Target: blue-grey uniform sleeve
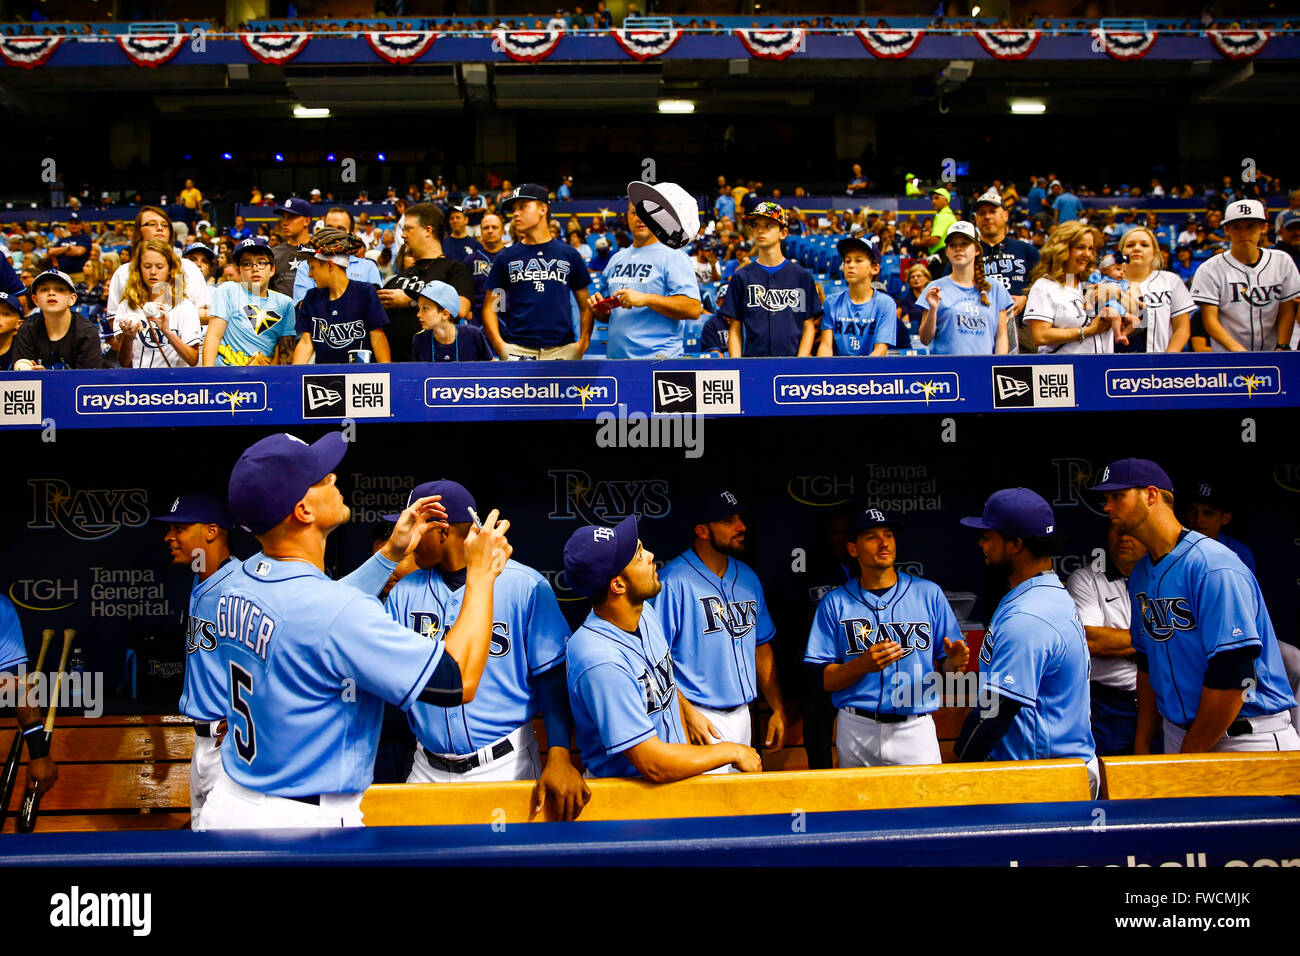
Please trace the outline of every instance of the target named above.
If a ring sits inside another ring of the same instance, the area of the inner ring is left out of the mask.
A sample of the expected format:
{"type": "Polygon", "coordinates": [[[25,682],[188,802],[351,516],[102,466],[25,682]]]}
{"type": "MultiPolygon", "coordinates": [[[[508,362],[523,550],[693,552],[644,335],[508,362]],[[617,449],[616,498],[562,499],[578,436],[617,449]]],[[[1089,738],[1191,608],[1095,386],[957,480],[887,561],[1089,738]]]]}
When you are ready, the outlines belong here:
{"type": "Polygon", "coordinates": [[[344,606],[330,624],[325,639],[340,677],[353,679],[357,686],[405,710],[417,699],[445,653],[445,644],[441,641],[434,642],[394,621],[374,597],[359,595],[344,606]]]}
{"type": "Polygon", "coordinates": [[[656,735],[654,723],[646,712],[644,692],[640,684],[630,672],[612,662],[603,662],[587,669],[577,679],[574,689],[581,698],[596,727],[602,748],[609,755],[619,754],[656,735]]]}
{"type": "Polygon", "coordinates": [[[549,582],[543,578],[535,583],[531,593],[526,626],[526,650],[530,674],[536,675],[549,671],[564,661],[566,644],[569,634],[569,627],[559,607],[558,600],[549,582]]]}
{"type": "Polygon", "coordinates": [[[1047,631],[1049,640],[1054,633],[1044,621],[1030,614],[1011,614],[999,626],[999,631],[987,669],[981,669],[981,676],[986,678],[988,689],[1002,696],[1032,706],[1035,702],[1044,667],[1039,649],[1049,642],[1029,639],[1028,635],[1038,630],[1047,631]]]}
{"type": "Polygon", "coordinates": [[[377,597],[398,565],[383,557],[381,551],[376,551],[369,559],[352,572],[339,580],[343,583],[359,590],[368,595],[377,597]]]}
{"type": "Polygon", "coordinates": [[[933,662],[936,668],[948,656],[943,643],[945,638],[953,642],[964,640],[964,635],[950,604],[941,590],[936,589],[933,598],[934,603],[932,621],[935,627],[932,639],[933,662]]]}
{"type": "Polygon", "coordinates": [[[19,619],[13,604],[8,598],[0,596],[0,672],[12,671],[27,663],[27,653],[19,619]]]}

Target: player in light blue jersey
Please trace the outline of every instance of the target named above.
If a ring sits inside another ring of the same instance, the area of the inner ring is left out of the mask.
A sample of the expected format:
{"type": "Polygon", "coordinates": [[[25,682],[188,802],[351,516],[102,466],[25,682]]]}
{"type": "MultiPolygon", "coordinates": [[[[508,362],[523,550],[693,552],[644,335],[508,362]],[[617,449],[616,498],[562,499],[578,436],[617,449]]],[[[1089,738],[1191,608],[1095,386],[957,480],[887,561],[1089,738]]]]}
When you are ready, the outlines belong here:
{"type": "Polygon", "coordinates": [[[857,561],[859,574],[822,597],[810,631],[804,660],[815,686],[828,690],[838,711],[836,742],[840,768],[936,764],[942,761],[932,714],[942,704],[942,684],[934,679],[939,671],[964,671],[970,656],[957,620],[941,588],[931,582],[895,569],[897,521],[875,507],[855,509],[847,528],[849,555],[857,561]]]}
{"type": "Polygon", "coordinates": [[[567,678],[577,741],[589,777],[641,777],[654,783],[674,782],[732,764],[747,772],[761,772],[761,759],[752,748],[727,741],[701,746],[687,743],[682,712],[691,706],[677,690],[671,651],[657,612],[647,602],[659,594],[661,588],[652,553],[641,545],[634,516],[614,528],[586,526],[570,535],[564,550],[564,568],[570,587],[593,600],[593,609],[567,644],[567,678]]]}
{"type": "MultiPolygon", "coordinates": [[[[15,712],[28,754],[27,789],[38,787],[42,793],[48,791],[58,779],[57,767],[49,755],[49,739],[44,732],[44,716],[39,706],[40,700],[34,701],[35,706],[28,706],[27,695],[32,686],[24,676],[28,659],[20,621],[13,603],[8,597],[0,595],[0,698],[18,701],[15,712]]],[[[0,827],[7,808],[0,806],[0,827]]]]}
{"type": "Polygon", "coordinates": [[[984,271],[981,246],[973,225],[960,220],[948,228],[944,248],[953,272],[928,284],[916,300],[926,308],[918,332],[921,340],[934,355],[976,355],[1007,354],[1009,347],[1007,318],[1014,305],[1006,287],[999,282],[990,282],[984,271]]]}
{"type": "MultiPolygon", "coordinates": [[[[225,774],[213,788],[200,818],[203,829],[360,826],[362,793],[371,782],[385,699],[406,710],[417,701],[456,707],[473,698],[487,658],[491,635],[493,582],[509,558],[510,549],[495,511],[466,540],[466,598],[455,626],[434,640],[395,623],[374,597],[383,580],[368,595],[344,582],[331,581],[323,571],[326,537],[351,516],[333,474],[347,447],[343,432],[332,432],[312,445],[286,434],[271,435],[246,449],[230,475],[229,504],[235,523],[256,536],[262,547],[223,583],[214,617],[219,656],[228,679],[227,736],[221,749],[225,774]]],[[[412,538],[434,517],[433,502],[423,498],[397,522],[412,538]]]]}
{"type": "Polygon", "coordinates": [[[202,349],[202,366],[233,366],[287,364],[291,358],[296,335],[294,307],[289,297],[269,288],[275,266],[271,250],[265,238],[255,237],[238,242],[232,255],[240,273],[240,281],[222,283],[213,292],[208,323],[202,349]]]}
{"type": "Polygon", "coordinates": [[[749,746],[753,737],[750,705],[760,691],[772,710],[764,746],[780,749],[784,741],[786,715],[771,644],[775,631],[757,574],[738,557],[745,553],[746,526],[741,518],[739,500],[731,490],[715,489],[703,492],[693,506],[693,546],[666,564],[660,577],[663,591],[653,600],[668,639],[682,695],[692,706],[686,715],[686,737],[694,744],[725,740],[749,746]]]}
{"type": "Polygon", "coordinates": [[[1079,758],[1085,761],[1094,798],[1100,781],[1090,721],[1089,693],[1090,659],[1086,636],[1072,599],[1052,568],[1048,538],[1055,533],[1055,520],[1050,504],[1030,489],[1014,488],[996,492],[987,499],[982,516],[961,519],[961,524],[982,530],[979,543],[987,565],[1008,574],[1010,589],[999,604],[985,632],[979,658],[981,707],[972,709],[955,745],[958,761],[1079,758]]]}
{"type": "Polygon", "coordinates": [[[702,309],[699,289],[690,260],[685,252],[660,242],[637,214],[634,205],[629,201],[627,220],[634,245],[616,252],[603,271],[610,292],[606,298],[593,297],[593,308],[600,309],[602,300],[610,308],[607,354],[610,359],[643,359],[681,357],[684,353],[682,322],[698,319],[702,309]]]}
{"type": "Polygon", "coordinates": [[[816,352],[817,356],[883,356],[896,344],[897,328],[897,304],[890,296],[874,289],[872,282],[879,273],[879,253],[875,245],[856,237],[849,237],[839,241],[837,246],[848,288],[827,297],[820,323],[819,343],[816,352]]]}
{"type": "Polygon", "coordinates": [[[1300,739],[1288,713],[1296,705],[1263,595],[1253,575],[1230,549],[1199,533],[1182,527],[1175,514],[1171,480],[1154,461],[1125,459],[1109,464],[1091,490],[1105,493],[1105,509],[1115,529],[1140,541],[1149,549],[1130,574],[1131,638],[1136,653],[1138,710],[1136,753],[1145,755],[1163,717],[1164,753],[1300,750],[1300,739]]]}
{"type": "MultiPolygon", "coordinates": [[[[535,813],[551,801],[550,819],[575,820],[591,795],[570,757],[572,720],[566,687],[564,661],[569,629],[549,582],[534,569],[511,560],[495,582],[493,594],[493,634],[487,663],[473,702],[451,709],[416,702],[408,714],[419,743],[408,782],[475,782],[509,780],[538,780],[533,803],[535,813]],[[549,745],[544,769],[541,763],[532,721],[540,706],[549,745]]],[[[454,481],[442,480],[419,485],[411,494],[411,500],[440,495],[450,525],[425,531],[412,553],[418,568],[395,584],[386,600],[386,609],[396,622],[435,640],[456,622],[465,595],[466,543],[477,505],[467,489],[454,481]]]]}

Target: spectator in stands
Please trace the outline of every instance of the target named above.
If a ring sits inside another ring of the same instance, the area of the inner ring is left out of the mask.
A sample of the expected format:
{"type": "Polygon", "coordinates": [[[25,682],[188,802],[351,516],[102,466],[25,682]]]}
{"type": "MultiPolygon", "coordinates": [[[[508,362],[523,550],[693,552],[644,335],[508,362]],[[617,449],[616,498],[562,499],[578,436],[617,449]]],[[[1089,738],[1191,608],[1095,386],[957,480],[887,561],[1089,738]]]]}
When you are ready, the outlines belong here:
{"type": "Polygon", "coordinates": [[[12,347],[14,370],[99,369],[106,367],[98,327],[71,309],[77,298],[74,285],[68,274],[51,270],[36,276],[31,287],[31,297],[37,310],[25,319],[15,335],[12,347]]]}
{"type": "Polygon", "coordinates": [[[276,265],[269,244],[263,237],[253,237],[237,243],[233,255],[239,280],[220,283],[213,293],[211,309],[202,351],[202,363],[205,367],[286,364],[290,362],[296,336],[294,307],[289,297],[270,288],[276,265]]]}
{"type": "Polygon", "coordinates": [[[718,195],[713,204],[714,215],[717,220],[728,219],[734,221],[736,208],[734,199],[725,183],[718,187],[718,195]]]}
{"type": "Polygon", "coordinates": [[[443,244],[444,254],[451,258],[464,262],[471,258],[475,252],[481,248],[480,244],[468,234],[468,218],[463,206],[454,205],[448,207],[447,218],[449,233],[443,244]]]}
{"type": "Polygon", "coordinates": [[[562,234],[559,222],[553,218],[548,221],[548,228],[553,239],[557,240],[561,240],[562,234]]]}
{"type": "Polygon", "coordinates": [[[1165,197],[1165,191],[1158,178],[1152,178],[1150,185],[1150,189],[1148,195],[1154,198],[1161,198],[1165,197]]]}
{"type": "Polygon", "coordinates": [[[868,185],[863,173],[862,166],[855,162],[852,167],[852,175],[846,187],[846,193],[850,196],[855,196],[865,194],[868,189],[868,185]]]}
{"type": "Polygon", "coordinates": [[[230,238],[236,241],[251,237],[254,234],[252,229],[247,225],[244,217],[240,215],[236,215],[234,219],[234,223],[228,231],[230,238]]]}
{"type": "MultiPolygon", "coordinates": [[[[194,242],[185,247],[183,254],[183,258],[194,263],[199,269],[207,285],[214,286],[217,273],[217,260],[216,255],[209,246],[201,242],[194,242]]],[[[206,322],[206,307],[200,315],[206,322]]]]}
{"type": "Polygon", "coordinates": [[[568,243],[576,250],[586,263],[590,264],[593,258],[593,253],[591,247],[587,245],[580,233],[575,231],[568,234],[568,243]]]}
{"type": "Polygon", "coordinates": [[[1170,271],[1174,272],[1184,284],[1189,284],[1197,266],[1192,257],[1192,248],[1187,245],[1178,245],[1175,250],[1176,260],[1170,267],[1170,271]]]}
{"type": "Polygon", "coordinates": [[[1136,219],[1136,212],[1131,206],[1120,211],[1118,219],[1109,234],[1111,243],[1118,247],[1124,236],[1127,232],[1137,227],[1136,219]]]}
{"type": "MultiPolygon", "coordinates": [[[[165,210],[155,206],[141,206],[136,215],[133,232],[133,245],[145,240],[155,239],[174,245],[172,223],[165,210]]],[[[200,315],[209,307],[212,294],[197,266],[184,258],[181,263],[184,280],[185,295],[191,299],[200,315]]],[[[113,272],[109,285],[105,314],[110,320],[114,317],[129,278],[129,262],[124,262],[113,272]]]]}
{"type": "MultiPolygon", "coordinates": [[[[496,198],[496,203],[499,209],[501,208],[503,203],[513,194],[513,185],[509,179],[502,179],[501,187],[496,198]]],[[[501,212],[506,212],[503,208],[501,212]]]]}
{"type": "Polygon", "coordinates": [[[1046,178],[1039,177],[1032,181],[1032,187],[1026,197],[1028,209],[1028,214],[1031,220],[1044,228],[1052,222],[1052,212],[1048,196],[1047,188],[1048,184],[1046,178]]]}
{"type": "Polygon", "coordinates": [[[487,210],[487,200],[479,193],[477,185],[471,183],[466,194],[460,205],[467,219],[466,232],[469,236],[476,239],[480,238],[482,220],[487,210]]]}
{"type": "Polygon", "coordinates": [[[391,361],[388,340],[383,329],[389,322],[374,285],[367,282],[351,281],[348,272],[361,241],[340,228],[327,225],[314,232],[310,245],[312,258],[307,262],[310,277],[314,284],[295,305],[296,328],[298,339],[293,356],[293,365],[306,364],[314,359],[317,364],[347,364],[353,351],[369,351],[374,362],[385,363],[391,361]]]}
{"type": "Polygon", "coordinates": [[[1034,351],[1027,339],[1023,344],[1018,341],[1017,319],[1023,313],[1029,281],[1029,276],[1039,259],[1039,252],[1030,242],[1008,236],[1008,215],[995,190],[991,189],[976,199],[973,209],[976,227],[980,235],[982,259],[985,273],[991,280],[1002,284],[1011,297],[1012,306],[1008,314],[1008,344],[1010,352],[1034,351]]]}
{"type": "Polygon", "coordinates": [[[363,244],[365,250],[364,254],[368,257],[373,258],[370,254],[372,250],[376,250],[382,239],[382,232],[374,226],[367,213],[362,213],[358,216],[354,234],[363,244]]]}
{"type": "Polygon", "coordinates": [[[71,276],[74,281],[82,281],[82,269],[91,252],[92,244],[77,213],[70,214],[66,232],[55,243],[46,249],[46,253],[54,262],[54,267],[71,276]]]}
{"type": "Polygon", "coordinates": [[[728,282],[727,291],[717,309],[729,322],[728,348],[730,357],[753,356],[811,356],[822,310],[821,301],[812,275],[798,263],[784,258],[780,244],[787,234],[785,210],[776,203],[760,202],[746,219],[757,257],[755,261],[737,270],[728,282]]]}
{"type": "Polygon", "coordinates": [[[701,284],[721,281],[721,274],[717,259],[717,248],[716,240],[709,240],[699,239],[695,244],[693,266],[697,282],[701,284]]]}
{"type": "Polygon", "coordinates": [[[573,177],[570,175],[565,175],[556,193],[556,197],[558,201],[569,201],[572,197],[572,185],[573,177]]]}
{"type": "Polygon", "coordinates": [[[596,9],[593,13],[593,20],[595,29],[609,29],[612,25],[612,15],[606,8],[605,0],[599,0],[596,9]]]}
{"type": "Polygon", "coordinates": [[[905,287],[897,300],[898,315],[901,326],[907,329],[907,340],[898,339],[899,348],[905,347],[904,341],[910,343],[911,336],[918,333],[921,320],[926,310],[920,299],[922,292],[932,279],[932,275],[927,265],[922,262],[915,262],[907,270],[905,287]]]}
{"type": "Polygon", "coordinates": [[[501,206],[512,217],[520,240],[496,256],[489,274],[482,318],[488,341],[501,359],[580,359],[589,347],[594,321],[588,295],[590,276],[587,265],[574,249],[551,237],[549,227],[549,192],[538,184],[521,184],[501,206]],[[570,300],[570,292],[578,303],[580,331],[575,342],[570,300]]]}
{"type": "MultiPolygon", "coordinates": [[[[666,246],[654,236],[629,202],[627,218],[632,234],[633,246],[616,252],[603,271],[613,306],[607,310],[609,326],[607,354],[610,359],[640,359],[680,357],[684,355],[682,322],[698,319],[702,309],[699,289],[689,258],[684,251],[666,246]]],[[[598,308],[605,299],[598,295],[592,297],[592,308],[598,308]]]]}
{"type": "Polygon", "coordinates": [[[1055,180],[1050,184],[1051,206],[1054,224],[1058,224],[1076,221],[1083,216],[1083,205],[1076,195],[1064,188],[1060,181],[1055,180]]]}
{"type": "Polygon", "coordinates": [[[118,335],[117,349],[118,363],[124,367],[149,368],[184,368],[198,365],[204,332],[200,317],[192,302],[185,297],[182,262],[169,242],[158,240],[145,240],[135,246],[129,266],[129,275],[120,306],[114,319],[114,332],[118,335]]]}
{"type": "MultiPolygon", "coordinates": [[[[1031,274],[1032,283],[1024,312],[1025,323],[1039,352],[1064,354],[1083,353],[1093,354],[1114,353],[1114,344],[1111,323],[1104,316],[1096,315],[1090,320],[1082,289],[1083,282],[1093,269],[1101,242],[1100,235],[1095,229],[1076,221],[1069,221],[1056,226],[1042,247],[1040,261],[1031,274]]],[[[1110,284],[1099,287],[1104,302],[1112,297],[1110,284]]]]}
{"type": "Polygon", "coordinates": [[[929,232],[924,241],[927,254],[935,258],[944,247],[948,230],[957,219],[950,205],[950,193],[946,188],[940,187],[930,191],[930,197],[935,214],[930,223],[929,232]]]}
{"type": "Polygon", "coordinates": [[[481,225],[480,244],[484,252],[488,257],[493,258],[505,247],[505,233],[503,221],[498,213],[492,212],[484,215],[481,225]]]}
{"type": "Polygon", "coordinates": [[[17,332],[22,325],[25,309],[22,295],[6,291],[0,291],[0,371],[7,371],[11,369],[15,356],[12,345],[17,332]]]}
{"type": "Polygon", "coordinates": [[[1010,295],[1000,282],[990,283],[985,271],[981,246],[974,225],[963,221],[955,223],[949,228],[945,241],[946,253],[951,265],[951,274],[931,282],[918,298],[926,307],[918,332],[922,343],[931,347],[931,353],[937,355],[972,355],[1007,354],[1009,348],[1007,318],[1013,304],[1010,295]]]}
{"type": "Polygon", "coordinates": [[[602,272],[615,251],[614,244],[608,236],[603,236],[596,239],[592,245],[594,251],[589,263],[590,270],[594,272],[602,272]]]}
{"type": "MultiPolygon", "coordinates": [[[[354,253],[364,251],[358,246],[348,258],[347,275],[351,281],[369,284],[377,288],[384,282],[374,261],[354,253]]],[[[300,260],[296,267],[291,297],[296,306],[310,289],[317,287],[309,271],[309,264],[312,258],[312,253],[299,250],[300,260]]],[[[327,210],[322,220],[322,228],[333,228],[350,236],[353,231],[352,215],[342,206],[334,206],[327,210]]],[[[313,234],[304,243],[311,244],[313,234]]]]}
{"type": "Polygon", "coordinates": [[[470,316],[474,285],[470,269],[463,263],[444,255],[442,243],[446,236],[446,220],[441,209],[430,203],[420,203],[407,208],[403,232],[404,246],[413,259],[412,264],[395,269],[395,276],[386,282],[379,293],[380,300],[388,314],[391,323],[386,328],[393,362],[411,361],[411,342],[419,327],[417,295],[425,283],[437,280],[445,282],[456,289],[462,300],[457,316],[462,319],[470,316]]]}
{"type": "Polygon", "coordinates": [[[277,230],[283,242],[273,248],[275,272],[271,282],[271,290],[287,296],[293,296],[300,265],[305,265],[307,255],[298,251],[310,238],[313,212],[311,203],[296,197],[286,200],[276,208],[281,219],[277,230]]]}
{"type": "Polygon", "coordinates": [[[1300,188],[1290,190],[1288,197],[1288,207],[1277,214],[1274,218],[1273,227],[1273,231],[1275,235],[1281,235],[1283,228],[1283,218],[1290,213],[1295,213],[1300,214],[1300,188]]]}
{"type": "Polygon", "coordinates": [[[1216,252],[1226,248],[1229,243],[1222,226],[1223,220],[1223,213],[1217,209],[1212,209],[1207,212],[1205,219],[1205,239],[1216,252]]]}
{"type": "Polygon", "coordinates": [[[1181,352],[1187,344],[1190,333],[1189,317],[1196,307],[1183,282],[1176,273],[1162,270],[1163,262],[1154,233],[1145,227],[1137,226],[1125,233],[1118,246],[1119,253],[1129,258],[1124,267],[1124,274],[1131,294],[1121,298],[1124,307],[1138,320],[1130,337],[1130,351],[1165,352],[1181,352]]]}
{"type": "Polygon", "coordinates": [[[1180,246],[1184,246],[1192,247],[1197,240],[1196,222],[1194,215],[1188,215],[1187,219],[1182,230],[1178,234],[1176,238],[1176,244],[1180,246]]]}
{"type": "Polygon", "coordinates": [[[1290,255],[1295,263],[1300,267],[1300,212],[1288,210],[1282,213],[1278,220],[1277,241],[1273,247],[1290,255]]]}
{"type": "Polygon", "coordinates": [[[841,239],[837,246],[847,287],[828,297],[824,303],[816,354],[821,357],[838,356],[859,356],[880,357],[886,355],[890,347],[897,344],[897,305],[890,296],[874,288],[873,283],[880,270],[880,257],[875,245],[860,238],[841,239]]]}
{"type": "Polygon", "coordinates": [[[424,285],[417,296],[418,314],[421,330],[414,337],[412,344],[413,360],[421,362],[464,361],[492,361],[495,357],[481,328],[471,323],[457,323],[455,310],[459,309],[459,296],[456,290],[446,283],[435,280],[424,285]]]}
{"type": "Polygon", "coordinates": [[[198,217],[203,205],[203,196],[196,186],[193,179],[187,178],[178,198],[187,211],[186,221],[193,221],[198,217]]]}

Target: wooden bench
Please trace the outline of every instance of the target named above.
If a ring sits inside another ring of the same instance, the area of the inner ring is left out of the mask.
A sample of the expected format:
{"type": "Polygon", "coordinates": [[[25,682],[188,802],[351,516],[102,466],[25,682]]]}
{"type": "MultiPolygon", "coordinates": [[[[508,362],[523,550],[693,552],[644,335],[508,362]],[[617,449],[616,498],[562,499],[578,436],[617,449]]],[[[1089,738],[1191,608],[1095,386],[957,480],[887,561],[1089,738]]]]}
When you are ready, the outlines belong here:
{"type": "Polygon", "coordinates": [[[1300,794],[1300,752],[1270,753],[1244,753],[1227,753],[1107,757],[1100,760],[1107,799],[1117,799],[1234,796],[1272,796],[1300,794]]]}

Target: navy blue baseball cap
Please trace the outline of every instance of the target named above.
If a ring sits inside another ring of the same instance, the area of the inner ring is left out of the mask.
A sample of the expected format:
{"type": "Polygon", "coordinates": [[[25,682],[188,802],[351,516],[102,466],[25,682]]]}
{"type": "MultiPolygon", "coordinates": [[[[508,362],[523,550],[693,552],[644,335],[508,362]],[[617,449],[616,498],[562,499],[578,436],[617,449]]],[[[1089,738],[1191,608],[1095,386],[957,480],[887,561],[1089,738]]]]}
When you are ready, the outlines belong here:
{"type": "Polygon", "coordinates": [[[1232,511],[1231,499],[1225,487],[1216,479],[1202,477],[1190,484],[1187,500],[1191,502],[1202,502],[1222,511],[1232,511]]]}
{"type": "Polygon", "coordinates": [[[183,249],[183,256],[188,257],[191,253],[198,252],[204,253],[214,261],[216,257],[214,252],[206,243],[196,241],[189,244],[183,249]]]}
{"type": "Polygon", "coordinates": [[[857,236],[842,238],[837,244],[837,251],[842,260],[850,251],[857,251],[865,253],[875,263],[880,263],[880,255],[878,249],[871,243],[857,236]]]}
{"type": "Polygon", "coordinates": [[[699,495],[694,503],[691,516],[697,523],[707,523],[724,520],[739,513],[742,508],[737,495],[733,491],[719,487],[706,490],[699,495]]]}
{"type": "Polygon", "coordinates": [[[854,539],[866,531],[881,527],[888,527],[896,531],[903,526],[900,519],[892,517],[881,509],[871,506],[854,510],[846,528],[847,537],[854,539]]]}
{"type": "Polygon", "coordinates": [[[574,591],[593,599],[604,598],[610,580],[622,572],[637,553],[639,534],[635,516],[629,516],[613,528],[588,525],[574,531],[566,543],[563,553],[564,568],[568,584],[574,591]]]}
{"type": "Polygon", "coordinates": [[[261,236],[255,236],[241,240],[236,244],[231,255],[232,259],[237,265],[242,256],[250,252],[261,252],[270,255],[274,259],[268,239],[261,236]]]}
{"type": "MultiPolygon", "coordinates": [[[[454,481],[443,479],[422,484],[415,487],[408,498],[406,507],[410,507],[416,501],[421,498],[440,494],[442,507],[446,510],[448,523],[468,522],[473,520],[469,510],[477,511],[476,501],[465,487],[454,481]]],[[[400,513],[382,515],[384,521],[395,522],[400,518],[400,513]]]]}
{"type": "Polygon", "coordinates": [[[960,523],[965,526],[985,530],[993,530],[1007,537],[1044,537],[1052,535],[1055,529],[1054,513],[1049,503],[1041,496],[1028,488],[1018,487],[996,491],[987,499],[981,516],[961,518],[960,523]]]}
{"type": "Polygon", "coordinates": [[[285,433],[274,434],[258,441],[243,452],[232,470],[228,491],[229,506],[233,519],[241,528],[255,535],[263,534],[284,520],[312,486],[334,471],[345,455],[348,446],[342,431],[330,433],[312,444],[285,433]]]}
{"type": "Polygon", "coordinates": [[[517,201],[535,200],[541,202],[549,202],[549,191],[543,186],[532,183],[523,183],[513,189],[511,193],[500,203],[500,207],[503,212],[509,213],[517,201]]]}
{"type": "Polygon", "coordinates": [[[282,203],[277,206],[277,210],[282,216],[287,215],[305,216],[312,219],[313,213],[313,208],[311,203],[306,200],[295,197],[287,199],[282,203]]]}
{"type": "Polygon", "coordinates": [[[21,293],[16,293],[0,292],[0,306],[12,309],[18,313],[20,317],[24,315],[26,311],[21,299],[21,293]]]}
{"type": "Polygon", "coordinates": [[[1129,458],[1113,462],[1104,468],[1097,484],[1090,486],[1089,491],[1104,491],[1123,490],[1131,488],[1144,488],[1152,486],[1162,490],[1173,492],[1173,484],[1165,471],[1153,461],[1135,458],[1129,458]]]}
{"type": "Polygon", "coordinates": [[[205,493],[198,492],[183,494],[176,497],[168,511],[154,516],[153,521],[178,524],[214,524],[226,529],[233,527],[233,522],[225,503],[217,496],[205,493]]]}

